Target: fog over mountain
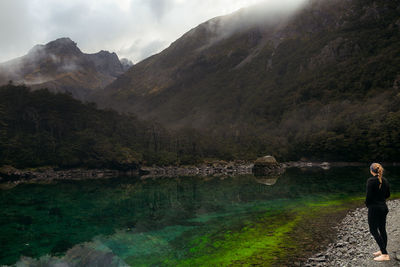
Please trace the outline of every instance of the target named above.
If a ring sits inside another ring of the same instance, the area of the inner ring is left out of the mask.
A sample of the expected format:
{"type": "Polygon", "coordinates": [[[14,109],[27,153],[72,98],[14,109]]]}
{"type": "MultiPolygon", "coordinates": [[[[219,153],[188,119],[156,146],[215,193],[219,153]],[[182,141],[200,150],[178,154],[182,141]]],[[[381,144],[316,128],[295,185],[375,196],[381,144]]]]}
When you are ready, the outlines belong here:
{"type": "Polygon", "coordinates": [[[33,88],[47,88],[53,91],[62,92],[71,92],[76,98],[84,100],[87,94],[91,91],[103,88],[132,66],[132,62],[126,59],[121,62],[116,54],[103,50],[94,54],[84,54],[70,38],[61,38],[44,45],[37,45],[30,49],[27,55],[5,62],[0,64],[0,84],[5,84],[11,81],[16,84],[25,84],[33,88]]]}
{"type": "MultiPolygon", "coordinates": [[[[262,6],[240,10],[230,15],[214,18],[189,31],[163,51],[137,64],[104,89],[97,92],[95,99],[101,106],[114,108],[123,112],[132,112],[143,118],[156,120],[173,129],[191,128],[240,143],[245,147],[251,143],[256,150],[262,149],[274,150],[274,154],[286,154],[290,151],[319,158],[328,158],[340,151],[347,151],[347,145],[363,147],[362,140],[357,137],[366,135],[364,123],[372,118],[381,124],[390,125],[385,114],[394,113],[390,120],[397,121],[400,117],[398,113],[400,67],[400,5],[397,1],[371,0],[344,0],[322,1],[313,0],[290,10],[280,9],[271,13],[262,6]]],[[[357,148],[358,155],[346,154],[354,160],[370,153],[357,148]]],[[[374,129],[368,129],[368,134],[374,133],[374,129]]],[[[393,144],[392,140],[381,141],[393,144]]]]}
{"type": "MultiPolygon", "coordinates": [[[[116,52],[119,56],[128,58],[136,63],[164,49],[190,29],[205,21],[214,17],[226,14],[262,1],[263,0],[153,0],[149,1],[137,0],[91,0],[81,1],[77,0],[65,1],[41,0],[1,0],[0,5],[0,34],[2,41],[0,45],[0,63],[23,55],[34,45],[40,43],[46,43],[64,36],[67,36],[78,43],[80,48],[87,53],[94,53],[102,49],[116,52]]],[[[272,0],[264,0],[269,5],[283,4],[290,8],[301,0],[282,1],[272,0]]]]}

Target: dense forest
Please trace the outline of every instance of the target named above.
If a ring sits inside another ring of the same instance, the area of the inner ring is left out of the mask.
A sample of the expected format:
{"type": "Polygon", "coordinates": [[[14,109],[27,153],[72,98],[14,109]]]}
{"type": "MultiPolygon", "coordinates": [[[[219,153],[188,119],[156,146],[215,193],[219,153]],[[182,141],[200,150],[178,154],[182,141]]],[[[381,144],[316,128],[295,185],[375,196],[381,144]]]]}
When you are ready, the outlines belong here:
{"type": "MultiPolygon", "coordinates": [[[[369,104],[375,111],[370,113],[339,112],[337,117],[317,132],[308,132],[305,124],[301,132],[291,132],[289,124],[285,130],[288,135],[273,136],[250,129],[248,135],[233,136],[209,130],[207,135],[188,128],[177,131],[166,130],[160,123],[142,121],[129,114],[120,114],[115,111],[97,109],[94,103],[83,103],[74,99],[68,94],[50,92],[46,89],[31,91],[26,87],[9,84],[0,88],[0,165],[11,165],[18,168],[49,166],[64,168],[80,167],[97,168],[133,169],[142,164],[149,165],[194,164],[209,159],[222,159],[226,160],[243,159],[250,160],[265,154],[273,154],[280,160],[297,160],[303,157],[319,160],[362,161],[400,161],[400,95],[391,95],[390,105],[379,105],[380,98],[377,98],[375,105],[369,104]]],[[[247,129],[243,126],[242,133],[247,129]]]]}
{"type": "Polygon", "coordinates": [[[111,110],[99,110],[94,103],[82,103],[74,99],[68,94],[50,92],[46,89],[31,91],[26,86],[16,86],[9,84],[0,88],[0,165],[10,165],[20,168],[44,166],[52,166],[64,168],[79,167],[125,169],[135,168],[140,164],[187,164],[195,162],[197,154],[192,152],[196,145],[191,139],[196,135],[183,131],[173,136],[157,123],[146,123],[139,120],[133,115],[121,115],[111,110]]]}

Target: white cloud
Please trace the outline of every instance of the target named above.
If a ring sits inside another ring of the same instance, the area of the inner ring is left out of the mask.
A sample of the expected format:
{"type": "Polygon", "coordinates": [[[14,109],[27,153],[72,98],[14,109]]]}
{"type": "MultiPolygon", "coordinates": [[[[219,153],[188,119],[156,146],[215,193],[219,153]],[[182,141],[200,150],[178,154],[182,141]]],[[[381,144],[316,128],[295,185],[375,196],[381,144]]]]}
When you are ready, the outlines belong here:
{"type": "MultiPolygon", "coordinates": [[[[69,37],[77,43],[81,50],[87,53],[93,53],[103,49],[116,52],[120,57],[126,57],[136,62],[162,50],[190,29],[205,21],[214,17],[230,13],[240,8],[260,2],[260,0],[83,0],[0,0],[0,34],[2,42],[0,42],[0,62],[5,61],[26,54],[30,48],[37,44],[44,44],[60,37],[69,37]]],[[[284,0],[289,4],[298,2],[303,0],[284,0]]],[[[282,2],[282,0],[269,0],[270,3],[277,2],[282,2]]]]}

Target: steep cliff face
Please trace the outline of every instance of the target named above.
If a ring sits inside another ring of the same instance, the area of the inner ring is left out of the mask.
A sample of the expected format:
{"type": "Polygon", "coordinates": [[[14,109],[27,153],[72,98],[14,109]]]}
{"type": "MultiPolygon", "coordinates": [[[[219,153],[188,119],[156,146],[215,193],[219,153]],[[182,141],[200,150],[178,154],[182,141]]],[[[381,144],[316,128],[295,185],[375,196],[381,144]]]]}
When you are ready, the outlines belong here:
{"type": "Polygon", "coordinates": [[[172,127],[188,126],[200,129],[209,128],[229,128],[232,133],[243,131],[243,124],[250,124],[264,132],[290,127],[297,131],[314,122],[319,127],[339,115],[336,111],[349,111],[348,107],[360,107],[360,111],[369,112],[376,100],[371,96],[378,93],[388,101],[393,93],[393,85],[400,70],[400,32],[398,24],[400,9],[399,1],[371,1],[349,0],[319,1],[309,1],[296,11],[271,14],[261,8],[245,9],[224,17],[215,18],[196,27],[171,44],[169,48],[137,64],[96,95],[96,99],[101,105],[135,113],[141,117],[157,119],[172,127]],[[347,105],[344,100],[352,104],[347,105]]]}
{"type": "Polygon", "coordinates": [[[79,99],[85,99],[89,92],[103,88],[114,80],[125,71],[116,54],[105,51],[101,51],[94,54],[84,54],[70,38],[61,38],[44,45],[37,45],[30,50],[28,54],[19,58],[0,64],[0,83],[4,84],[11,80],[15,83],[23,83],[34,88],[41,88],[46,87],[54,91],[69,92],[79,99]]]}

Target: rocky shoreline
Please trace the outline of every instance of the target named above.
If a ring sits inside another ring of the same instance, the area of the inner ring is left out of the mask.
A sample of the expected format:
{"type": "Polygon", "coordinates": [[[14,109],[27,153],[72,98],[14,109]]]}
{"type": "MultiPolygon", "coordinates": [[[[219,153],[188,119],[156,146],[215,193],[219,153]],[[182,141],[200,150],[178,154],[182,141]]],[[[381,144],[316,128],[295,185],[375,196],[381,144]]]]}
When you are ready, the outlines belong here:
{"type": "MultiPolygon", "coordinates": [[[[80,168],[76,169],[58,170],[50,167],[44,168],[39,168],[35,170],[21,170],[8,166],[3,166],[0,170],[0,183],[18,183],[26,181],[32,182],[46,180],[101,179],[107,179],[122,176],[140,176],[141,179],[163,177],[190,176],[230,176],[251,174],[253,173],[260,174],[260,168],[253,168],[258,167],[257,163],[237,160],[230,162],[220,161],[210,162],[192,166],[142,166],[138,169],[125,171],[106,169],[86,169],[80,168]]],[[[298,167],[313,167],[318,166],[329,170],[330,164],[328,163],[295,162],[277,163],[272,164],[268,163],[267,165],[261,167],[261,173],[266,175],[272,173],[283,173],[285,168],[298,167]]]]}
{"type": "Polygon", "coordinates": [[[367,219],[367,207],[358,208],[349,212],[343,220],[336,226],[337,234],[336,241],[328,245],[327,249],[312,256],[307,261],[303,266],[309,267],[314,266],[336,266],[357,267],[361,266],[365,267],[386,266],[400,266],[400,199],[387,201],[389,212],[387,219],[388,246],[388,250],[391,260],[384,262],[374,262],[372,253],[378,251],[379,249],[375,241],[369,231],[367,219]]]}
{"type": "MultiPolygon", "coordinates": [[[[189,166],[141,166],[136,169],[128,170],[94,169],[86,169],[82,168],[62,170],[58,170],[54,168],[48,167],[39,168],[34,170],[20,170],[7,165],[0,168],[0,184],[9,183],[17,184],[23,182],[62,180],[105,179],[124,176],[129,177],[140,177],[141,179],[163,177],[190,176],[230,176],[252,174],[260,176],[272,173],[282,173],[288,168],[303,168],[318,167],[326,170],[332,167],[357,166],[366,166],[366,163],[354,162],[315,162],[301,161],[280,163],[276,162],[272,164],[269,161],[265,166],[263,162],[259,167],[257,160],[270,157],[266,157],[260,158],[253,162],[249,161],[238,160],[229,162],[223,161],[219,161],[209,162],[197,165],[189,166]]],[[[400,164],[396,163],[387,163],[386,166],[392,165],[396,166],[400,164]]]]}
{"type": "Polygon", "coordinates": [[[175,166],[157,167],[159,166],[148,167],[144,166],[139,169],[135,169],[126,171],[105,169],[78,169],[58,170],[51,168],[40,168],[36,170],[21,170],[8,166],[3,166],[0,170],[0,184],[7,184],[16,185],[25,182],[38,182],[43,181],[66,180],[104,179],[108,179],[122,176],[127,177],[139,177],[142,179],[162,177],[191,176],[229,176],[250,174],[252,173],[253,163],[238,161],[239,162],[214,163],[202,164],[198,166],[175,166]]]}
{"type": "Polygon", "coordinates": [[[141,178],[167,177],[184,176],[227,176],[240,175],[251,174],[254,164],[246,162],[230,162],[226,163],[213,163],[203,164],[196,166],[178,166],[156,167],[141,167],[140,171],[142,175],[141,174],[141,178]]]}
{"type": "Polygon", "coordinates": [[[134,170],[124,171],[104,169],[78,169],[60,170],[56,170],[52,168],[46,168],[35,170],[21,170],[8,166],[3,166],[0,171],[0,183],[17,184],[24,182],[50,181],[57,180],[72,180],[95,179],[107,179],[116,177],[121,176],[139,176],[139,170],[134,170]]]}

